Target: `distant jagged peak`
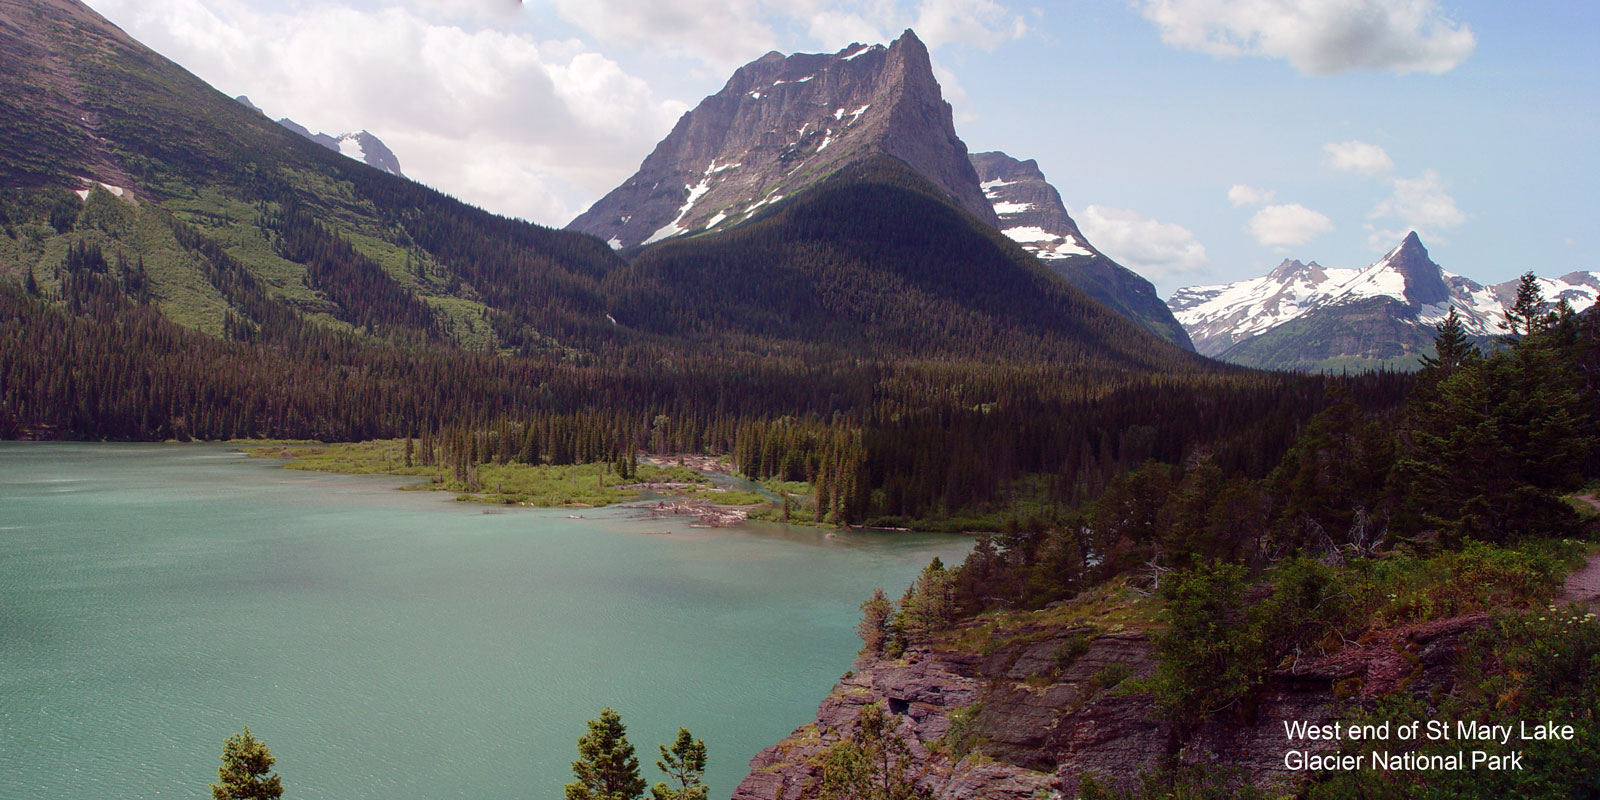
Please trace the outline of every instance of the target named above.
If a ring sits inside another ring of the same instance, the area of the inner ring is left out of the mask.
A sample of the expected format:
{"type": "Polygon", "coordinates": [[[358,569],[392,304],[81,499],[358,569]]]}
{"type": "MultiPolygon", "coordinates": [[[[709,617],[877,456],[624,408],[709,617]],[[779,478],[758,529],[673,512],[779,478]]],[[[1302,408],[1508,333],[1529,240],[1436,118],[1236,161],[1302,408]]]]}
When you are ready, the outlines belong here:
{"type": "Polygon", "coordinates": [[[1326,282],[1327,276],[1325,269],[1316,261],[1304,262],[1298,260],[1284,259],[1279,266],[1269,273],[1268,277],[1275,281],[1282,283],[1297,279],[1315,283],[1326,282]]]}
{"type": "MultiPolygon", "coordinates": [[[[284,117],[276,121],[279,125],[334,152],[338,152],[355,160],[397,176],[405,177],[398,158],[377,136],[364,129],[353,133],[346,133],[336,136],[321,132],[315,133],[291,119],[284,117]]],[[[240,95],[233,99],[258,113],[265,113],[262,109],[252,103],[246,95],[240,95]]]]}
{"type": "MultiPolygon", "coordinates": [[[[1415,339],[1425,345],[1435,327],[1455,309],[1468,335],[1493,336],[1516,292],[1517,280],[1486,286],[1446,271],[1433,261],[1419,235],[1413,230],[1378,260],[1361,269],[1324,269],[1314,263],[1286,260],[1266,276],[1224,285],[1182,288],[1167,302],[1201,350],[1206,355],[1221,355],[1241,343],[1297,319],[1333,315],[1354,319],[1377,308],[1384,311],[1378,318],[1418,329],[1415,339]]],[[[1576,271],[1560,278],[1539,278],[1539,284],[1551,303],[1563,299],[1580,312],[1600,299],[1600,274],[1576,271]]]]}
{"type": "Polygon", "coordinates": [[[1439,266],[1431,260],[1417,233],[1411,230],[1401,242],[1381,259],[1363,270],[1336,293],[1333,302],[1379,296],[1387,296],[1401,301],[1414,308],[1446,304],[1450,301],[1451,293],[1439,266]]]}
{"type": "Polygon", "coordinates": [[[1387,265],[1404,276],[1406,281],[1404,295],[1412,305],[1419,306],[1447,302],[1451,293],[1444,281],[1440,267],[1431,260],[1416,231],[1410,231],[1398,247],[1385,258],[1387,265]]]}

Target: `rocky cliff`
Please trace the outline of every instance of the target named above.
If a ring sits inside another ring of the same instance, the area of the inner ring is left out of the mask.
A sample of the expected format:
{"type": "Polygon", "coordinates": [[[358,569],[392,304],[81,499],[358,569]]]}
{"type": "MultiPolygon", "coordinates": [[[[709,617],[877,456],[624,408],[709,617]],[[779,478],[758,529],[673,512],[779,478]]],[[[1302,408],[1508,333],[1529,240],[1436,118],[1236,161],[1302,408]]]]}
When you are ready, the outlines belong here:
{"type": "Polygon", "coordinates": [[[685,114],[634,175],[569,224],[568,229],[590,233],[621,249],[738,223],[848,166],[881,154],[896,157],[936,184],[953,203],[991,225],[997,221],[982,193],[964,145],[956,134],[951,108],[942,98],[925,46],[909,29],[891,45],[853,45],[833,54],[769,54],[738,69],[722,89],[685,114]]]}
{"type": "Polygon", "coordinates": [[[1048,182],[1035,160],[1019,160],[999,151],[973,154],[971,159],[986,197],[994,211],[1002,232],[1043,261],[1047,266],[1106,305],[1161,338],[1193,351],[1189,336],[1148,280],[1115,262],[1092,246],[1070,215],[1057,189],[1048,182]]]}
{"type": "Polygon", "coordinates": [[[1292,786],[1303,776],[1285,769],[1285,751],[1332,752],[1329,742],[1287,742],[1282,721],[1326,722],[1345,717],[1352,710],[1401,691],[1421,698],[1448,684],[1462,638],[1487,622],[1485,615],[1455,617],[1369,635],[1329,653],[1307,653],[1271,674],[1248,714],[1229,714],[1186,730],[1161,719],[1152,697],[1136,687],[1156,669],[1150,631],[1108,620],[1117,618],[1115,609],[1049,609],[1016,624],[971,623],[934,641],[919,643],[899,659],[861,659],[822,703],[816,719],[757,755],[733,800],[792,800],[817,796],[820,757],[830,745],[852,735],[862,707],[877,702],[898,719],[898,732],[909,743],[923,786],[941,800],[981,798],[1024,800],[1052,795],[1075,796],[1084,775],[1110,785],[1130,785],[1141,773],[1172,765],[1221,764],[1237,771],[1239,778],[1264,789],[1292,786]]]}

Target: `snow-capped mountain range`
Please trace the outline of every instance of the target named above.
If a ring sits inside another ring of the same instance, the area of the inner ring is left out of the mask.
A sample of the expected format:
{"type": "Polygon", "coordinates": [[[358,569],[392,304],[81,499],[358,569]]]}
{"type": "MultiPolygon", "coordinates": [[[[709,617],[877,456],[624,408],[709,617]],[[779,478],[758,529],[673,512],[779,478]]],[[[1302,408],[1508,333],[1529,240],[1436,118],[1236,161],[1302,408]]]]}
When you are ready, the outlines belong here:
{"type": "MultiPolygon", "coordinates": [[[[404,177],[398,158],[377,136],[365,130],[336,136],[321,132],[315,133],[289,118],[283,118],[276,121],[282,126],[326,148],[373,167],[397,176],[404,177]]],[[[265,113],[251,102],[247,96],[242,95],[235,98],[240,103],[258,112],[265,113]]]]}
{"type": "MultiPolygon", "coordinates": [[[[1440,269],[1430,258],[1415,231],[1380,259],[1364,269],[1335,269],[1288,259],[1266,276],[1228,284],[1179,289],[1167,302],[1201,353],[1234,361],[1240,346],[1294,323],[1360,308],[1369,313],[1376,302],[1399,322],[1412,324],[1429,343],[1436,325],[1455,307],[1469,334],[1487,336],[1499,333],[1506,305],[1514,299],[1517,281],[1487,286],[1440,269]]],[[[1552,304],[1564,298],[1576,310],[1581,311],[1593,305],[1600,294],[1600,273],[1574,272],[1558,278],[1541,278],[1545,296],[1552,304]]],[[[1367,357],[1355,352],[1336,355],[1367,357]]]]}

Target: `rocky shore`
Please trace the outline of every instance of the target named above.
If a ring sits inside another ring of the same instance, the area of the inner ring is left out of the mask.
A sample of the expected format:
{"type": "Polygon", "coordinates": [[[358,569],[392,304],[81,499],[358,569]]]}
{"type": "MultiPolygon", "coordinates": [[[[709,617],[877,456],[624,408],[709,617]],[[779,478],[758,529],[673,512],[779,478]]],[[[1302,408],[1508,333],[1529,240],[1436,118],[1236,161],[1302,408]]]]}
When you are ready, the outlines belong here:
{"type": "MultiPolygon", "coordinates": [[[[794,800],[818,796],[819,758],[830,745],[853,734],[862,707],[878,702],[897,719],[897,731],[908,742],[923,786],[938,800],[981,798],[1009,800],[1075,796],[1085,774],[1107,785],[1130,785],[1143,772],[1174,765],[1219,764],[1234,770],[1239,780],[1267,790],[1292,787],[1303,774],[1286,769],[1284,720],[1317,723],[1345,717],[1353,709],[1399,691],[1423,698],[1450,681],[1454,656],[1463,637],[1487,622],[1480,614],[1390,630],[1344,645],[1330,655],[1305,655],[1271,674],[1248,716],[1227,713],[1187,730],[1160,719],[1153,697],[1136,686],[1155,671],[1151,636],[1143,630],[1102,631],[1093,624],[1005,630],[979,649],[936,643],[917,644],[899,659],[861,659],[822,702],[816,718],[752,759],[750,772],[733,793],[734,800],[794,800]]],[[[1327,753],[1336,747],[1332,742],[1297,742],[1291,749],[1327,753]]]]}

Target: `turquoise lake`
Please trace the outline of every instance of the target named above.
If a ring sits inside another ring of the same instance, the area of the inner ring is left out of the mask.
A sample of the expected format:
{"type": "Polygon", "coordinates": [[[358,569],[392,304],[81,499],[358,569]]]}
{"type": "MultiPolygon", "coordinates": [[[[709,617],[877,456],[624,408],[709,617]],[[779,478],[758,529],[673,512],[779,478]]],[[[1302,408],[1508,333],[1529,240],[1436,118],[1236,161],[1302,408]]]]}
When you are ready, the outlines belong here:
{"type": "Polygon", "coordinates": [[[609,704],[620,712],[651,784],[657,747],[684,725],[708,743],[712,797],[727,798],[755,753],[806,721],[854,656],[859,605],[877,585],[896,597],[932,556],[958,562],[971,540],[939,535],[840,533],[767,525],[711,530],[642,518],[627,508],[569,510],[491,509],[440,493],[399,491],[400,480],[288,471],[215,445],[0,443],[0,798],[208,798],[223,739],[247,725],[276,755],[287,798],[559,798],[587,720],[609,704]]]}

